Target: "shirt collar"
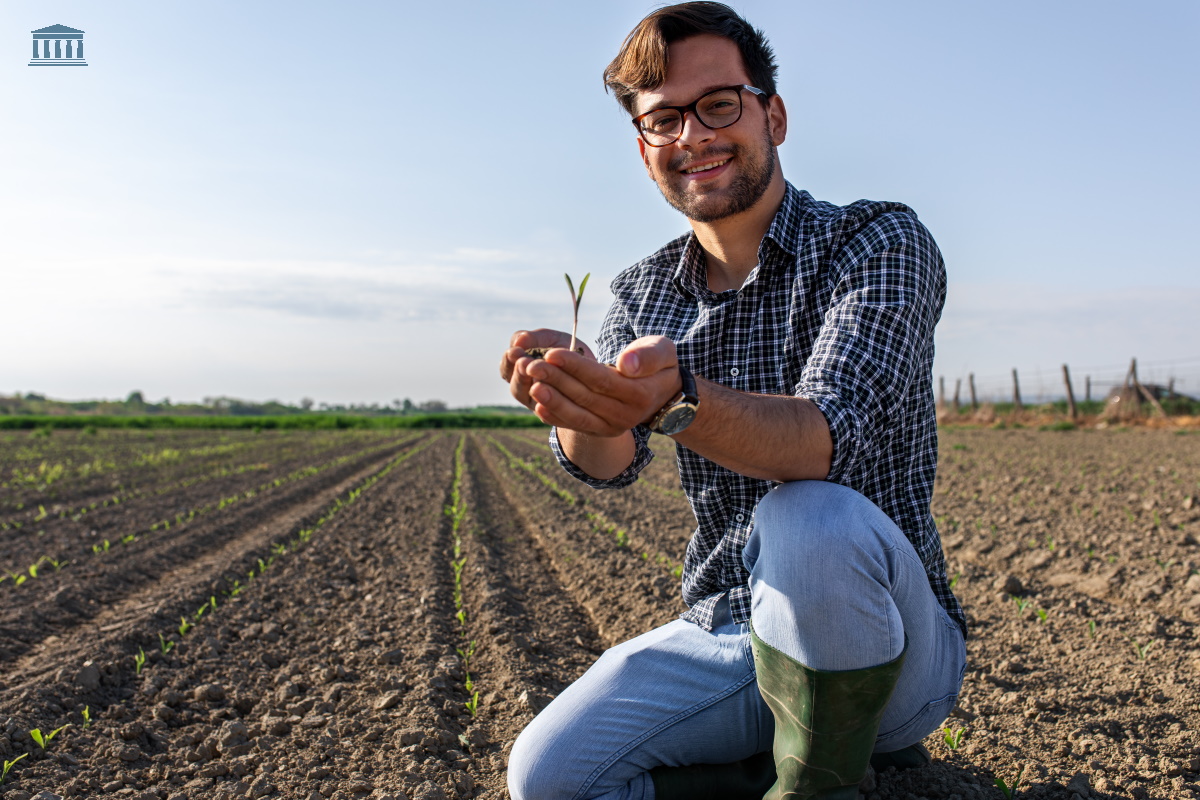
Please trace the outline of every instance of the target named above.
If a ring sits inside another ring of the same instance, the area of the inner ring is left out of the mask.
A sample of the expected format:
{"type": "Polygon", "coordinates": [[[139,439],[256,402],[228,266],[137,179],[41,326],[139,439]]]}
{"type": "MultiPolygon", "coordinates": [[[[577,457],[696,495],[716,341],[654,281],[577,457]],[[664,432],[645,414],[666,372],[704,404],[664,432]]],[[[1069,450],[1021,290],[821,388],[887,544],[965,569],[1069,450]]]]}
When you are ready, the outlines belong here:
{"type": "MultiPolygon", "coordinates": [[[[809,194],[785,182],[785,195],[759,248],[759,264],[747,277],[745,285],[753,283],[763,271],[763,265],[769,266],[772,262],[766,249],[768,241],[794,258],[799,253],[802,230],[801,219],[805,214],[807,204],[812,200],[809,194]]],[[[683,296],[712,301],[719,296],[708,288],[706,264],[703,251],[693,233],[689,233],[672,275],[672,283],[683,296]]]]}

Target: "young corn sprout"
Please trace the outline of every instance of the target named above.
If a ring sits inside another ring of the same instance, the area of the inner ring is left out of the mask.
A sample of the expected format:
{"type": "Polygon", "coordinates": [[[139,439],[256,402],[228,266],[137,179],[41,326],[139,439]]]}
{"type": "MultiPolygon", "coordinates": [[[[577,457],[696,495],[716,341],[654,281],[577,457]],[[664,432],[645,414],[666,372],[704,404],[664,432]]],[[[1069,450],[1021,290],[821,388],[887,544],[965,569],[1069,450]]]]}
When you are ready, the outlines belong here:
{"type": "Polygon", "coordinates": [[[957,750],[961,744],[966,728],[962,726],[953,732],[948,726],[943,729],[943,739],[948,748],[952,750],[957,750]]]}
{"type": "Polygon", "coordinates": [[[1002,793],[1007,800],[1012,800],[1017,797],[1017,793],[1024,770],[1024,766],[1020,766],[1011,786],[1007,785],[1002,778],[997,777],[994,784],[1002,793]]]}
{"type": "Polygon", "coordinates": [[[69,724],[62,726],[47,733],[44,735],[40,729],[36,728],[29,731],[30,736],[42,750],[45,750],[52,740],[63,730],[69,726],[69,724]]]}
{"type": "Polygon", "coordinates": [[[0,772],[0,785],[2,785],[13,767],[21,760],[27,757],[29,753],[24,753],[11,760],[4,760],[2,772],[0,772]]]}
{"type": "Polygon", "coordinates": [[[574,351],[576,347],[578,320],[578,313],[585,288],[590,277],[590,273],[586,274],[579,286],[577,293],[569,274],[563,273],[571,293],[573,308],[573,320],[572,331],[569,349],[574,351]]]}
{"type": "Polygon", "coordinates": [[[135,666],[135,674],[139,675],[145,665],[147,658],[144,649],[140,648],[138,654],[134,656],[135,666]]]}

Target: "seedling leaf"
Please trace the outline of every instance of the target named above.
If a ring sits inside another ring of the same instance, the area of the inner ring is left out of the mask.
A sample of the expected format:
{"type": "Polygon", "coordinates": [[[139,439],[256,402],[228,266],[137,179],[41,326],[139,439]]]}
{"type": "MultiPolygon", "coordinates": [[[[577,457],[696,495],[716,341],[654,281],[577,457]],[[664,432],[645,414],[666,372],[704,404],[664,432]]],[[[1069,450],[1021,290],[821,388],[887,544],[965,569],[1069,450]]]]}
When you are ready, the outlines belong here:
{"type": "Polygon", "coordinates": [[[3,769],[1,774],[0,772],[0,784],[2,784],[11,770],[15,765],[17,763],[29,755],[27,752],[11,760],[5,760],[3,763],[3,769]]]}

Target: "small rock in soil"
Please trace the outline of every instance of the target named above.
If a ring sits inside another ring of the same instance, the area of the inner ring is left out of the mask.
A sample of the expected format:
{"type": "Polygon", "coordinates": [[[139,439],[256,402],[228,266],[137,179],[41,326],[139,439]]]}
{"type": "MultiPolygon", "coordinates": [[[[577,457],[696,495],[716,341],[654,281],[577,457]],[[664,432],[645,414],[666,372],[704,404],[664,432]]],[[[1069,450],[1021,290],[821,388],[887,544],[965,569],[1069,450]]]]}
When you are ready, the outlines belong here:
{"type": "Polygon", "coordinates": [[[390,692],[379,698],[374,704],[374,708],[378,710],[385,710],[390,709],[398,705],[402,698],[401,694],[397,692],[390,692]]]}
{"type": "Polygon", "coordinates": [[[427,781],[416,787],[413,793],[413,800],[447,800],[445,792],[442,788],[430,781],[427,781]]]}
{"type": "Polygon", "coordinates": [[[224,699],[226,695],[226,690],[221,684],[207,684],[200,686],[195,689],[194,696],[195,700],[202,700],[219,701],[224,699]]]}
{"type": "Polygon", "coordinates": [[[995,587],[1006,594],[1015,595],[1023,593],[1026,590],[1023,584],[1017,577],[1010,575],[1005,575],[998,578],[995,583],[995,587]]]}
{"type": "Polygon", "coordinates": [[[384,653],[378,658],[382,663],[391,664],[401,664],[404,658],[404,652],[400,649],[397,648],[384,653]]]}
{"type": "Polygon", "coordinates": [[[98,667],[92,662],[88,660],[80,670],[76,678],[76,682],[86,691],[94,691],[99,688],[100,674],[98,667]]]}

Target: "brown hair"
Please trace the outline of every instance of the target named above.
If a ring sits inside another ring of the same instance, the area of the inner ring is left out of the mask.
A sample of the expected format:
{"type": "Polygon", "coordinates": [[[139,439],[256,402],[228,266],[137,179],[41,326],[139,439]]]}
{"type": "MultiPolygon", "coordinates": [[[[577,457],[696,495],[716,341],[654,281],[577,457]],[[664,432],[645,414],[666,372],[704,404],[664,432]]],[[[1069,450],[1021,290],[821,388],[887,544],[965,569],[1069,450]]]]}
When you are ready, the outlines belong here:
{"type": "Polygon", "coordinates": [[[643,19],[626,38],[617,56],[604,70],[603,77],[607,89],[612,91],[619,103],[632,115],[637,92],[657,89],[666,81],[669,44],[700,34],[712,34],[729,39],[738,46],[744,65],[753,85],[767,92],[767,96],[774,95],[777,70],[773,51],[761,30],[757,30],[724,3],[699,0],[660,8],[643,19]]]}

